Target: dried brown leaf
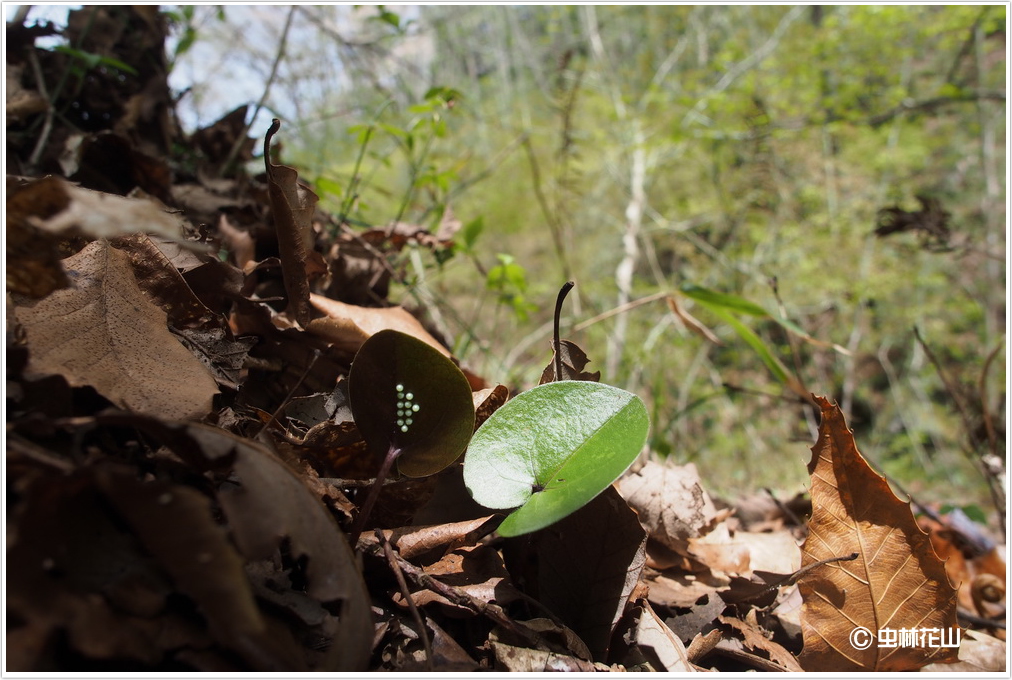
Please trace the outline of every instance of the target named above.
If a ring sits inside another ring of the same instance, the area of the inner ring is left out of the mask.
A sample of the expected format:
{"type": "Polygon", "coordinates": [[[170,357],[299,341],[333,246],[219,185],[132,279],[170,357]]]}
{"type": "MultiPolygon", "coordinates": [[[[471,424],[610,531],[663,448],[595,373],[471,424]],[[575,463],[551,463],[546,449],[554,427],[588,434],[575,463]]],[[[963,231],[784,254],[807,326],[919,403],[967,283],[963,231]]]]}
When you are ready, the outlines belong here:
{"type": "Polygon", "coordinates": [[[671,672],[692,672],[696,669],[691,665],[684,645],[677,635],[658,617],[648,602],[643,602],[640,610],[636,632],[636,642],[640,648],[657,670],[671,672]]]}
{"type": "Polygon", "coordinates": [[[98,476],[99,485],[151,554],[172,577],[180,591],[192,598],[208,621],[211,632],[221,643],[244,658],[253,669],[269,671],[307,670],[293,639],[268,634],[268,628],[256,604],[251,587],[243,568],[243,561],[229,541],[225,532],[214,522],[210,499],[193,489],[162,482],[141,483],[126,475],[115,475],[107,472],[98,476]]]}
{"type": "Polygon", "coordinates": [[[684,550],[689,538],[695,538],[703,535],[710,529],[717,515],[716,508],[701,483],[697,469],[692,463],[682,466],[663,465],[649,461],[637,472],[623,476],[617,483],[618,490],[637,513],[651,540],[675,550],[684,550]]]}
{"type": "Polygon", "coordinates": [[[1008,673],[1007,660],[1006,642],[976,630],[967,630],[963,632],[957,662],[950,664],[930,664],[921,668],[921,672],[932,672],[950,675],[967,672],[981,672],[1008,673]]]}
{"type": "Polygon", "coordinates": [[[74,386],[90,385],[121,408],[173,418],[199,418],[209,411],[217,386],[207,370],[167,329],[165,313],[148,301],[138,288],[128,257],[103,241],[95,241],[63,263],[74,277],[76,287],[57,291],[33,305],[16,307],[17,317],[26,330],[31,357],[28,371],[37,374],[61,374],[74,386]]]}
{"type": "Polygon", "coordinates": [[[312,249],[313,238],[312,221],[318,197],[313,191],[298,181],[298,172],[290,167],[270,162],[270,140],[281,124],[276,119],[265,139],[264,155],[271,207],[278,243],[284,282],[289,304],[287,311],[290,317],[304,328],[309,321],[310,315],[309,298],[310,290],[306,266],[308,254],[312,249]]]}
{"type": "Polygon", "coordinates": [[[354,353],[371,336],[383,330],[391,329],[410,335],[430,345],[449,358],[450,352],[423,327],[419,321],[402,307],[374,308],[361,307],[344,303],[311,293],[310,298],[311,305],[328,316],[314,320],[306,326],[307,331],[332,343],[339,348],[354,353]]]}
{"type": "Polygon", "coordinates": [[[802,668],[792,654],[781,645],[767,638],[761,631],[745,622],[735,618],[721,616],[717,619],[725,625],[729,626],[740,634],[746,648],[764,652],[769,659],[787,671],[796,672],[803,672],[802,668]]]}
{"type": "Polygon", "coordinates": [[[8,220],[23,220],[45,231],[59,233],[75,227],[82,234],[95,238],[106,238],[135,233],[153,233],[172,239],[181,239],[185,224],[184,220],[153,199],[129,198],[83,188],[57,177],[46,177],[23,188],[12,199],[13,205],[8,205],[8,220]]]}
{"type": "Polygon", "coordinates": [[[876,638],[866,649],[856,649],[849,637],[859,625],[877,637],[883,629],[935,629],[948,636],[956,626],[956,592],[947,579],[943,565],[932,550],[928,537],[917,525],[908,504],[896,497],[883,477],[874,472],[860,454],[839,408],[822,397],[814,397],[823,415],[809,470],[812,477],[813,514],[809,526],[809,536],[803,547],[802,567],[829,558],[858,553],[857,560],[830,563],[815,569],[798,582],[804,602],[801,620],[805,646],[798,660],[806,671],[834,670],[911,671],[930,663],[956,661],[957,649],[936,646],[878,646],[876,638]]]}
{"type": "Polygon", "coordinates": [[[552,361],[544,370],[540,379],[539,384],[564,380],[579,380],[596,382],[600,380],[600,371],[590,373],[583,370],[590,361],[585,352],[573,342],[568,340],[560,340],[559,349],[562,371],[562,376],[556,375],[556,359],[554,349],[552,361]]]}
{"type": "Polygon", "coordinates": [[[475,430],[476,430],[499,408],[506,403],[509,397],[509,390],[503,385],[499,384],[492,388],[487,388],[473,393],[473,399],[475,410],[475,430]]]}
{"type": "Polygon", "coordinates": [[[325,506],[291,470],[260,444],[205,424],[162,421],[147,417],[104,414],[97,417],[98,422],[136,427],[159,439],[175,453],[197,469],[231,470],[233,474],[218,492],[218,498],[239,550],[247,559],[258,560],[272,557],[287,537],[288,548],[294,560],[304,560],[305,593],[328,606],[340,604],[340,621],[329,652],[329,657],[318,670],[360,670],[365,667],[371,649],[372,631],[368,598],[363,581],[346,538],[325,506]]]}

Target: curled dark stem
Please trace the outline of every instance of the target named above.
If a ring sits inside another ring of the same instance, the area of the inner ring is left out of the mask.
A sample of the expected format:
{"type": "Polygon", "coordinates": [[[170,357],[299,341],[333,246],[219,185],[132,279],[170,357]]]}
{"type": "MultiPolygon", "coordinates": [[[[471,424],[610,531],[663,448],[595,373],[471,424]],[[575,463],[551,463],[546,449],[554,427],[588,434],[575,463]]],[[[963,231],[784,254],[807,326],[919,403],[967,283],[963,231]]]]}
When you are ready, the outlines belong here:
{"type": "Polygon", "coordinates": [[[281,124],[280,119],[274,118],[270,127],[265,135],[264,142],[264,158],[267,177],[272,177],[272,164],[270,158],[270,146],[273,136],[279,131],[281,124]]]}
{"type": "Polygon", "coordinates": [[[575,281],[567,281],[560,290],[557,299],[554,316],[553,348],[555,367],[555,380],[561,380],[563,375],[562,370],[561,341],[560,343],[560,321],[562,304],[570,291],[575,285],[575,281]]]}

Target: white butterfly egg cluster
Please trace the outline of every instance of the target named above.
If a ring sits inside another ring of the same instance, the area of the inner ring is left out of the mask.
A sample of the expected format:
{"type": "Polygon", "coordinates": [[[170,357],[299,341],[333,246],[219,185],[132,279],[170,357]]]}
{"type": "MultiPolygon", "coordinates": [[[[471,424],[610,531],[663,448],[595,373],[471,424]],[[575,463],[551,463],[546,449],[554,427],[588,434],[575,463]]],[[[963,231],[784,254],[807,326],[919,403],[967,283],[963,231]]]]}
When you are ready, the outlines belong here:
{"type": "Polygon", "coordinates": [[[413,423],[413,417],[419,410],[419,405],[413,402],[415,396],[410,392],[405,392],[404,384],[396,384],[397,396],[397,419],[396,423],[402,432],[407,432],[410,427],[413,423]]]}

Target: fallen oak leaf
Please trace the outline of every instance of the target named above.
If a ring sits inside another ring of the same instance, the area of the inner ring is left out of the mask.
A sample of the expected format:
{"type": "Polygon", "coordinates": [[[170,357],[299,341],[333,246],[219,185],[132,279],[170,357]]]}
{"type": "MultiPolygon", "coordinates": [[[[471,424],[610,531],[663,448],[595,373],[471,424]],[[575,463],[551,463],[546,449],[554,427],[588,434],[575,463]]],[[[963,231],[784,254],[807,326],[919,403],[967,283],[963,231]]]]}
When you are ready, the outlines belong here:
{"type": "Polygon", "coordinates": [[[209,372],[167,329],[165,312],[149,302],[138,287],[127,255],[113,248],[105,240],[98,240],[63,262],[75,282],[75,287],[59,290],[34,304],[17,306],[16,313],[27,334],[30,355],[29,372],[36,374],[61,374],[73,386],[90,385],[115,404],[129,410],[180,419],[201,417],[208,412],[217,387],[209,372]]]}
{"type": "Polygon", "coordinates": [[[182,237],[185,220],[154,199],[130,198],[83,188],[61,178],[49,176],[25,186],[12,196],[7,209],[8,220],[22,220],[47,232],[61,233],[75,227],[81,234],[94,238],[111,238],[122,235],[140,233],[154,233],[179,242],[182,237]],[[36,214],[41,206],[45,214],[36,214]]]}
{"type": "Polygon", "coordinates": [[[958,649],[940,646],[880,646],[878,637],[884,629],[930,629],[949,637],[956,628],[956,591],[949,582],[942,563],[932,549],[927,535],[918,527],[908,504],[896,497],[883,477],[874,472],[858,451],[841,411],[824,397],[812,396],[823,412],[818,437],[809,467],[813,508],[808,537],[802,549],[802,568],[830,557],[857,551],[857,560],[829,564],[813,570],[798,581],[804,603],[801,615],[804,649],[798,660],[806,671],[836,670],[910,671],[931,663],[948,663],[957,660],[958,649]],[[860,626],[872,637],[868,645],[860,649],[867,640],[851,637],[860,626]]]}

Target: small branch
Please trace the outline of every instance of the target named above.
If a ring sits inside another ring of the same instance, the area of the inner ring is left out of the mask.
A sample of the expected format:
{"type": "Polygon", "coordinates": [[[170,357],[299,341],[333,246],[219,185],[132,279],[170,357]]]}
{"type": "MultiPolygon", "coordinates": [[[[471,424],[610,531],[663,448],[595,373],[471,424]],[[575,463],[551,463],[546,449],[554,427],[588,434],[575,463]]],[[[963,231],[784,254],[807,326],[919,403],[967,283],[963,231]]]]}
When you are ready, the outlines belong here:
{"type": "Polygon", "coordinates": [[[276,422],[279,415],[282,410],[290,401],[295,393],[305,380],[322,354],[319,349],[313,349],[313,358],[304,371],[302,375],[267,421],[263,424],[254,437],[254,440],[269,427],[272,423],[276,422]]]}
{"type": "Polygon", "coordinates": [[[937,97],[920,101],[911,101],[907,100],[892,109],[867,119],[866,123],[873,127],[878,127],[898,116],[910,113],[931,112],[948,104],[959,103],[976,102],[987,100],[1006,102],[1006,93],[995,91],[977,91],[955,96],[937,97]]]}
{"type": "Polygon", "coordinates": [[[388,539],[381,529],[376,529],[375,534],[381,545],[388,563],[402,593],[408,605],[413,618],[418,626],[426,657],[426,667],[429,672],[434,671],[431,644],[426,630],[424,621],[412,597],[393,549],[388,539]]]}
{"type": "Polygon", "coordinates": [[[1004,343],[1003,339],[991,352],[988,356],[982,369],[979,381],[979,396],[981,404],[981,411],[991,453],[995,456],[1000,456],[996,434],[991,414],[988,406],[987,383],[987,377],[991,364],[1001,349],[1004,343]]]}
{"type": "MultiPolygon", "coordinates": [[[[418,586],[432,591],[442,596],[454,604],[486,617],[509,632],[519,637],[532,647],[542,651],[552,651],[535,631],[519,624],[508,617],[500,606],[479,600],[459,588],[441,582],[393,552],[394,559],[404,574],[418,586]]],[[[366,548],[370,553],[378,555],[382,548],[378,543],[366,548]]]]}
{"type": "Polygon", "coordinates": [[[573,327],[573,332],[579,332],[596,323],[616,315],[624,313],[639,306],[667,297],[669,293],[665,291],[661,291],[642,298],[625,303],[582,322],[573,327]]]}
{"type": "Polygon", "coordinates": [[[32,49],[28,52],[29,61],[31,65],[39,92],[47,104],[43,126],[36,144],[28,161],[28,165],[34,173],[43,152],[46,146],[53,127],[53,119],[55,112],[55,104],[48,94],[45,84],[44,76],[38,59],[36,50],[32,49]]]}
{"type": "Polygon", "coordinates": [[[225,160],[217,171],[218,176],[222,176],[226,170],[232,166],[240,150],[247,140],[249,131],[266,101],[273,83],[276,77],[280,63],[285,53],[287,38],[294,14],[297,7],[293,5],[290,9],[284,26],[278,48],[272,68],[260,99],[255,106],[251,117],[244,127],[241,134],[237,137],[225,160]]]}
{"type": "Polygon", "coordinates": [[[962,420],[964,428],[968,437],[972,431],[972,421],[956,389],[955,385],[951,382],[934,353],[920,334],[919,328],[915,325],[914,330],[915,338],[921,346],[930,361],[935,368],[945,387],[950,396],[953,400],[962,420]]]}
{"type": "Polygon", "coordinates": [[[377,474],[376,480],[370,490],[365,503],[354,523],[351,531],[350,544],[354,549],[357,545],[359,538],[377,500],[384,482],[387,478],[394,463],[403,451],[391,444],[377,474]]]}
{"type": "Polygon", "coordinates": [[[969,625],[985,628],[991,628],[995,629],[1006,630],[1006,622],[995,620],[978,616],[958,607],[957,609],[957,618],[969,625]]]}
{"type": "Polygon", "coordinates": [[[527,154],[535,197],[551,233],[554,247],[563,271],[563,277],[570,279],[570,269],[562,240],[562,226],[558,220],[558,216],[549,204],[542,187],[542,180],[539,165],[532,145],[529,136],[525,135],[522,139],[522,143],[527,154]]]}

